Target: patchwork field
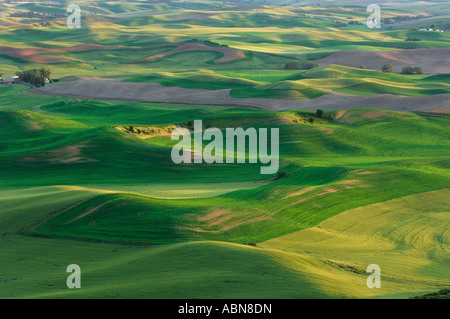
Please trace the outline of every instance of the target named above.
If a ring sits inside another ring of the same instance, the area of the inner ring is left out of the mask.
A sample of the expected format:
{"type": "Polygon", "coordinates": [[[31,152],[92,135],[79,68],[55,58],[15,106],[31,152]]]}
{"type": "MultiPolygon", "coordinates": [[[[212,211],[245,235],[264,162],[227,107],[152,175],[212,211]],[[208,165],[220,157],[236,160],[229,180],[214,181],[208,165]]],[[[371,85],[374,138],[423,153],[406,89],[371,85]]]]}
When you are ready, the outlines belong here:
{"type": "Polygon", "coordinates": [[[364,25],[368,14],[364,3],[344,4],[337,1],[319,5],[303,1],[268,2],[263,6],[249,0],[240,3],[216,1],[155,3],[119,1],[80,2],[82,28],[67,29],[65,4],[27,3],[0,3],[0,72],[4,80],[26,70],[50,68],[52,82],[39,87],[24,81],[0,86],[0,298],[291,298],[410,298],[450,288],[450,227],[450,76],[448,56],[450,32],[416,31],[433,23],[444,30],[450,14],[448,2],[385,3],[382,29],[371,30],[364,25]],[[171,159],[173,129],[184,127],[192,132],[194,120],[203,120],[203,128],[217,128],[224,134],[228,128],[279,129],[279,172],[267,175],[260,174],[261,163],[175,164],[171,159]],[[67,265],[79,264],[82,271],[82,289],[67,289],[67,265]],[[369,289],[366,284],[368,264],[381,266],[381,289],[369,289]],[[423,68],[421,74],[403,74],[400,69],[409,65],[423,68]],[[391,73],[380,70],[385,63],[393,64],[391,73]]]}
{"type": "Polygon", "coordinates": [[[345,104],[346,108],[360,108],[367,107],[403,111],[414,111],[444,113],[449,113],[450,84],[432,81],[437,75],[411,79],[399,77],[401,82],[395,82],[390,79],[383,79],[383,75],[367,71],[351,73],[341,72],[335,73],[336,66],[319,70],[309,71],[296,75],[299,80],[289,80],[266,84],[254,85],[256,81],[250,81],[244,78],[226,78],[210,75],[198,80],[198,76],[173,75],[169,78],[157,75],[143,78],[139,77],[125,80],[119,79],[79,78],[62,83],[30,90],[31,93],[94,99],[106,99],[130,101],[176,103],[200,105],[222,105],[250,107],[266,110],[287,110],[291,109],[316,110],[318,105],[327,110],[341,110],[345,104]],[[364,73],[375,78],[362,78],[364,73]],[[331,76],[328,78],[319,78],[323,75],[331,76]]]}
{"type": "Polygon", "coordinates": [[[420,65],[425,73],[446,74],[450,73],[450,49],[446,48],[428,49],[419,48],[421,49],[408,50],[374,51],[368,51],[364,52],[358,51],[340,51],[329,56],[315,61],[326,65],[333,64],[343,65],[353,67],[358,67],[365,64],[367,68],[372,69],[379,70],[382,65],[389,63],[395,65],[394,72],[400,72],[405,67],[411,65],[420,65]]]}

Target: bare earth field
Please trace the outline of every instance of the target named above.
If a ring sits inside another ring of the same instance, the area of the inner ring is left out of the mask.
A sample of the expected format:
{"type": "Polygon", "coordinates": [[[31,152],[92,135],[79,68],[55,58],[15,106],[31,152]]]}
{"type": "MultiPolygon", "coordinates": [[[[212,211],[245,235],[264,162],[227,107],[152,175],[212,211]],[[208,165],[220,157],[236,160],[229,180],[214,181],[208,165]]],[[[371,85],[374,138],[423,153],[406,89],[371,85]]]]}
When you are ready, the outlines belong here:
{"type": "Polygon", "coordinates": [[[0,46],[0,54],[4,54],[12,57],[19,58],[26,61],[40,63],[48,63],[71,62],[68,59],[50,56],[45,56],[45,54],[56,53],[71,52],[75,52],[95,50],[116,50],[126,47],[121,45],[111,46],[106,46],[95,44],[82,44],[67,48],[53,49],[42,48],[38,49],[19,49],[11,47],[5,46],[0,46]]]}
{"type": "Polygon", "coordinates": [[[414,49],[404,50],[382,51],[364,51],[350,50],[337,52],[329,56],[315,61],[324,65],[335,64],[358,68],[363,64],[369,69],[380,70],[383,65],[387,63],[392,64],[394,72],[400,72],[402,68],[409,65],[422,67],[423,71],[430,74],[439,74],[450,73],[450,48],[437,48],[433,49],[414,49]]]}
{"type": "Polygon", "coordinates": [[[166,87],[158,83],[145,83],[123,82],[119,79],[78,78],[72,81],[64,82],[41,88],[30,89],[29,93],[87,98],[147,102],[175,103],[201,105],[224,105],[249,107],[270,110],[283,110],[292,109],[315,110],[319,108],[326,110],[335,110],[365,108],[377,108],[398,111],[416,111],[446,113],[450,113],[450,94],[443,94],[430,96],[412,97],[385,94],[366,96],[358,96],[339,94],[330,94],[308,100],[287,100],[263,98],[234,98],[230,96],[230,89],[219,90],[191,89],[176,87],[166,87]]]}

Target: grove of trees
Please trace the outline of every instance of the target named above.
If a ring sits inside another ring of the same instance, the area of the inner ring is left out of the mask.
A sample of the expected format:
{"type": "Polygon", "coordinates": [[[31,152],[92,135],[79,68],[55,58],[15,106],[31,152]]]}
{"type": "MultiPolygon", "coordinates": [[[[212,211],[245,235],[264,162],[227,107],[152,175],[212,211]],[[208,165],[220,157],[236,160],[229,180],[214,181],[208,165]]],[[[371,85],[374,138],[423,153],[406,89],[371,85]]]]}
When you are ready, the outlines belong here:
{"type": "MultiPolygon", "coordinates": [[[[406,66],[402,68],[401,73],[402,74],[424,74],[424,73],[421,67],[406,66]]],[[[393,69],[392,65],[388,63],[382,66],[382,71],[385,72],[392,72],[393,70],[393,69]]]]}
{"type": "Polygon", "coordinates": [[[401,72],[403,74],[423,74],[423,71],[421,67],[420,67],[407,66],[403,68],[401,72]]]}
{"type": "Polygon", "coordinates": [[[35,69],[25,70],[21,72],[17,72],[16,74],[19,78],[19,80],[36,86],[37,87],[45,86],[45,81],[46,79],[50,79],[51,73],[50,69],[46,68],[41,68],[39,69],[35,69]]]}
{"type": "Polygon", "coordinates": [[[65,13],[49,14],[51,13],[43,13],[35,11],[29,11],[25,12],[15,12],[10,14],[10,17],[32,18],[46,19],[50,19],[61,18],[65,17],[65,13]]]}
{"type": "Polygon", "coordinates": [[[317,64],[309,61],[303,62],[296,61],[286,62],[284,69],[291,70],[308,70],[321,66],[320,64],[317,64]]]}

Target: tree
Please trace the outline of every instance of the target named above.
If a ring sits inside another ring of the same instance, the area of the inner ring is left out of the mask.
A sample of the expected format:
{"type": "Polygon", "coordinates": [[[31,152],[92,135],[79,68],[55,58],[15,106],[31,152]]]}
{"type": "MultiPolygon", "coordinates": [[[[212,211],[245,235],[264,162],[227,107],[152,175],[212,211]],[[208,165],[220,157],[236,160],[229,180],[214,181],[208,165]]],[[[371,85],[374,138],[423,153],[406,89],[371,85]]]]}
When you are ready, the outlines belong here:
{"type": "Polygon", "coordinates": [[[410,66],[405,66],[403,69],[402,67],[401,74],[413,74],[414,72],[414,67],[410,66]]]}
{"type": "Polygon", "coordinates": [[[285,65],[284,69],[292,70],[297,69],[299,69],[299,65],[300,65],[298,61],[290,61],[292,62],[287,62],[285,65]]]}
{"type": "Polygon", "coordinates": [[[415,67],[414,69],[414,73],[417,74],[424,74],[424,73],[421,67],[415,67]]]}
{"type": "Polygon", "coordinates": [[[366,66],[365,65],[361,65],[360,68],[361,69],[366,69],[366,66]]]}
{"type": "Polygon", "coordinates": [[[315,68],[317,65],[312,62],[308,61],[304,62],[303,62],[301,66],[301,69],[308,70],[315,68]]]}
{"type": "Polygon", "coordinates": [[[324,115],[324,111],[322,109],[318,109],[316,112],[316,114],[315,114],[317,118],[323,118],[324,115]]]}
{"type": "Polygon", "coordinates": [[[284,69],[293,70],[308,70],[321,66],[321,64],[317,64],[310,61],[306,61],[301,63],[298,61],[292,61],[286,63],[284,69]]]}
{"type": "Polygon", "coordinates": [[[383,64],[382,71],[385,72],[392,72],[393,70],[393,66],[389,63],[384,65],[383,64]]]}
{"type": "Polygon", "coordinates": [[[44,77],[48,79],[50,79],[51,73],[50,69],[46,68],[42,68],[39,70],[40,72],[43,76],[44,77]]]}
{"type": "Polygon", "coordinates": [[[50,76],[50,72],[51,73],[49,69],[41,68],[43,69],[37,69],[25,70],[22,72],[16,72],[16,75],[19,76],[19,79],[24,82],[29,83],[38,87],[43,86],[45,85],[45,81],[46,75],[50,76]]]}

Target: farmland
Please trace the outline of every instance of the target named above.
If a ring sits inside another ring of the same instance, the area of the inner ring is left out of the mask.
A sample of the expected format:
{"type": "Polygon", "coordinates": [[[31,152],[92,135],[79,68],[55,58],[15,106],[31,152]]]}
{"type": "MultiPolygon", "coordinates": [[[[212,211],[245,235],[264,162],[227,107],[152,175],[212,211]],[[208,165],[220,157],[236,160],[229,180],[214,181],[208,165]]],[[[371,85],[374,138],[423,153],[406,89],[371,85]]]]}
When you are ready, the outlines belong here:
{"type": "MultiPolygon", "coordinates": [[[[288,6],[258,5],[239,6],[221,1],[154,3],[114,1],[80,2],[82,28],[69,30],[66,25],[65,4],[23,3],[2,3],[0,15],[0,71],[5,78],[23,70],[48,67],[57,81],[38,88],[25,83],[0,84],[0,298],[404,298],[426,295],[449,287],[450,128],[449,121],[450,72],[447,68],[450,32],[422,32],[415,29],[432,23],[444,27],[450,12],[448,2],[433,3],[437,14],[387,25],[372,31],[364,25],[367,14],[364,6],[318,5],[286,0],[288,6]],[[171,129],[178,127],[190,128],[194,120],[202,120],[205,127],[279,129],[280,168],[277,174],[260,175],[260,163],[211,164],[175,164],[171,158],[171,129]],[[66,266],[75,263],[82,268],[82,289],[66,288],[66,266]],[[374,263],[382,268],[382,289],[368,289],[366,267],[374,263]],[[408,64],[423,68],[423,74],[401,74],[401,69],[408,64]],[[289,62],[316,64],[310,68],[291,68],[289,62]],[[45,13],[47,18],[24,17],[30,11],[45,13]],[[380,70],[384,63],[393,63],[393,73],[380,70]]],[[[413,6],[392,4],[385,7],[385,17],[422,14],[427,8],[419,2],[413,6]]]]}

